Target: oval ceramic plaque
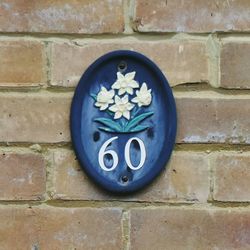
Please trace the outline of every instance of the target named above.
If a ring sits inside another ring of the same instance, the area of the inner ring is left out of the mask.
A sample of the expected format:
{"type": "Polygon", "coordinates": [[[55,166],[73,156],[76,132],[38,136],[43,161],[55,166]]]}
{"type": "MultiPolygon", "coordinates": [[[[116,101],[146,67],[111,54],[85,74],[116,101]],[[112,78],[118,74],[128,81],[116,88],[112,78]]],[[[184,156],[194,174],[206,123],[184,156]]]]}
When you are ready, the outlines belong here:
{"type": "Polygon", "coordinates": [[[83,75],[76,89],[71,108],[71,132],[74,149],[81,166],[90,178],[105,189],[114,192],[124,193],[138,190],[151,182],[165,167],[170,157],[174,145],[176,132],[176,112],[175,103],[171,89],[166,79],[159,69],[151,60],[139,53],[130,51],[114,51],[101,57],[90,66],[83,75]]]}

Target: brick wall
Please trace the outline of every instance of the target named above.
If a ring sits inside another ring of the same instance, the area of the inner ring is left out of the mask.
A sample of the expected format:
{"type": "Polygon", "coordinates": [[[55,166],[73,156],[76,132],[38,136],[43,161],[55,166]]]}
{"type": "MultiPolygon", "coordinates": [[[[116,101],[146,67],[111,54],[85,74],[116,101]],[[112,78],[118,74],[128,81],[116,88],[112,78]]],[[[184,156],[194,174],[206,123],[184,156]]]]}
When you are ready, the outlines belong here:
{"type": "Polygon", "coordinates": [[[0,5],[0,194],[0,249],[50,249],[151,249],[250,249],[250,66],[250,0],[219,0],[215,1],[195,0],[73,0],[1,0],[0,5]],[[141,52],[155,61],[166,75],[172,87],[176,100],[178,112],[178,133],[175,149],[167,169],[149,186],[139,193],[123,197],[108,194],[96,187],[80,169],[72,149],[69,128],[69,109],[75,86],[86,67],[102,54],[117,49],[129,49],[141,52]]]}

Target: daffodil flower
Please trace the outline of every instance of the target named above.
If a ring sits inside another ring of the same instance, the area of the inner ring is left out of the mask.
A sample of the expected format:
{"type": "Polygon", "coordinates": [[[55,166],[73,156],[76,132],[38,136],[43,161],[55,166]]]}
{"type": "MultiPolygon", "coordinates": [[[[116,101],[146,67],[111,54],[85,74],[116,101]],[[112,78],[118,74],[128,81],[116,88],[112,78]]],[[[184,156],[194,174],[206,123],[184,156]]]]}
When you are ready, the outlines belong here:
{"type": "Polygon", "coordinates": [[[152,100],[151,89],[148,89],[147,84],[145,83],[143,83],[140,89],[136,91],[136,98],[135,96],[132,100],[132,102],[137,103],[139,107],[143,106],[147,106],[150,105],[150,104],[152,100]]]}
{"type": "Polygon", "coordinates": [[[135,72],[130,72],[125,75],[124,75],[119,72],[117,72],[117,78],[116,82],[112,85],[112,89],[118,89],[118,94],[120,95],[124,95],[122,94],[127,93],[131,95],[133,94],[133,88],[138,88],[139,86],[139,85],[134,79],[136,72],[134,71],[135,72]]]}
{"type": "Polygon", "coordinates": [[[129,102],[128,95],[123,96],[125,97],[120,98],[120,97],[116,95],[115,98],[115,104],[109,107],[109,110],[115,113],[114,119],[118,119],[122,117],[122,116],[126,118],[128,121],[130,118],[130,110],[132,110],[134,106],[134,104],[132,104],[129,102]]]}
{"type": "Polygon", "coordinates": [[[108,91],[105,87],[102,86],[100,91],[97,96],[97,101],[95,102],[95,106],[100,108],[100,110],[104,110],[108,108],[109,104],[113,104],[114,102],[113,98],[115,93],[114,94],[114,90],[112,90],[108,91]]]}

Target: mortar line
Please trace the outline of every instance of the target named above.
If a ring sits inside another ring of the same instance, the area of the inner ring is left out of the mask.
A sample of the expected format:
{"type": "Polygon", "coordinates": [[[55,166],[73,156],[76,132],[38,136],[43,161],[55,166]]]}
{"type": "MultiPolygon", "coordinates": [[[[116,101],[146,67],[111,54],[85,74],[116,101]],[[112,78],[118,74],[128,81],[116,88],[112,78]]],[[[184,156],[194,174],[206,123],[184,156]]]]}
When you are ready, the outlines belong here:
{"type": "Polygon", "coordinates": [[[132,28],[130,24],[130,12],[131,4],[131,0],[124,0],[123,3],[124,23],[124,30],[123,34],[130,35],[134,34],[134,30],[132,28]]]}
{"type": "Polygon", "coordinates": [[[47,148],[46,152],[43,153],[43,156],[45,160],[46,166],[46,186],[45,195],[46,201],[51,200],[53,195],[53,191],[55,174],[55,167],[53,167],[54,159],[54,155],[52,153],[50,154],[47,148]]]}
{"type": "Polygon", "coordinates": [[[250,207],[250,202],[231,202],[215,201],[203,203],[199,203],[195,202],[192,203],[184,202],[169,201],[161,202],[137,201],[113,199],[114,200],[102,200],[96,201],[78,200],[73,201],[71,200],[66,201],[64,200],[48,200],[42,204],[44,204],[55,207],[66,207],[68,208],[73,207],[77,207],[108,208],[119,207],[124,209],[128,211],[135,208],[164,208],[178,207],[183,208],[197,208],[201,209],[214,208],[241,208],[250,207]]]}
{"type": "Polygon", "coordinates": [[[129,216],[130,218],[129,210],[127,209],[123,209],[122,216],[122,238],[123,246],[123,250],[128,250],[130,249],[129,244],[130,246],[130,221],[129,216]]]}
{"type": "Polygon", "coordinates": [[[209,172],[209,195],[208,202],[212,202],[213,200],[214,184],[214,159],[216,155],[216,153],[212,152],[214,153],[210,154],[207,160],[208,160],[209,172]]]}
{"type": "Polygon", "coordinates": [[[44,41],[45,45],[46,61],[46,72],[47,80],[46,78],[47,82],[47,89],[51,84],[51,69],[52,71],[51,66],[51,46],[50,42],[46,41],[44,41]]]}
{"type": "Polygon", "coordinates": [[[97,208],[95,209],[102,208],[120,208],[126,211],[131,211],[131,209],[166,209],[170,208],[195,209],[207,210],[208,209],[250,209],[250,202],[233,202],[213,201],[205,203],[201,203],[169,202],[154,202],[122,200],[99,200],[101,201],[93,200],[89,201],[85,200],[45,200],[41,201],[19,200],[20,201],[14,200],[2,200],[0,202],[0,206],[26,206],[33,207],[45,206],[57,208],[97,208]]]}
{"type": "Polygon", "coordinates": [[[250,33],[249,31],[247,32],[235,32],[219,33],[217,34],[219,39],[236,41],[240,40],[244,41],[248,41],[249,42],[250,37],[250,33]]]}
{"type": "MultiPolygon", "coordinates": [[[[18,39],[22,38],[23,39],[36,39],[40,40],[47,39],[60,39],[64,40],[85,39],[95,39],[99,40],[106,39],[119,39],[125,37],[130,37],[147,38],[155,40],[175,39],[181,37],[188,39],[206,39],[211,35],[215,35],[222,39],[228,39],[226,38],[233,39],[242,39],[242,40],[246,39],[246,42],[250,37],[250,32],[240,32],[234,31],[236,32],[207,32],[203,33],[185,32],[144,32],[122,33],[112,33],[88,34],[66,33],[58,33],[26,32],[20,32],[16,33],[12,32],[0,32],[0,41],[3,37],[3,39],[17,38],[18,39]]],[[[130,0],[130,6],[133,6],[133,2],[134,1],[130,0]]],[[[131,15],[131,7],[128,13],[131,15]]]]}
{"type": "MultiPolygon", "coordinates": [[[[209,153],[211,153],[219,151],[226,151],[224,152],[230,151],[237,152],[241,153],[244,152],[248,153],[250,150],[250,144],[238,144],[216,143],[176,143],[175,146],[174,151],[187,151],[200,152],[209,151],[209,153]]],[[[37,144],[41,148],[41,152],[48,150],[52,150],[56,149],[57,150],[64,149],[73,150],[72,144],[69,140],[69,142],[63,142],[65,143],[59,142],[52,143],[32,142],[0,142],[0,150],[6,151],[17,150],[25,150],[31,152],[31,151],[38,152],[37,150],[33,150],[32,147],[33,146],[37,144]]]]}
{"type": "Polygon", "coordinates": [[[59,149],[72,149],[72,145],[71,141],[67,141],[69,142],[55,142],[51,143],[39,142],[0,142],[0,149],[11,149],[11,148],[15,149],[24,148],[29,149],[33,151],[32,146],[37,144],[38,145],[41,147],[41,150],[52,149],[56,148],[59,149]]]}
{"type": "MultiPolygon", "coordinates": [[[[135,32],[131,33],[107,34],[73,34],[53,33],[49,34],[43,33],[3,33],[0,32],[0,40],[10,40],[10,38],[17,40],[21,39],[24,40],[29,40],[33,39],[39,41],[47,41],[45,40],[51,41],[55,40],[62,41],[68,41],[70,42],[74,40],[99,40],[97,41],[104,40],[119,40],[127,38],[137,38],[138,40],[153,41],[175,40],[184,41],[189,41],[196,40],[205,41],[209,37],[210,33],[180,33],[176,32],[156,33],[151,32],[145,33],[141,33],[135,32]]],[[[129,7],[130,6],[126,6],[127,12],[129,7]]]]}
{"type": "MultiPolygon", "coordinates": [[[[250,94],[250,89],[230,89],[218,88],[214,88],[208,85],[204,86],[204,83],[184,83],[186,84],[181,84],[177,86],[172,87],[173,94],[183,95],[183,97],[187,97],[196,98],[203,94],[205,98],[208,93],[211,97],[211,92],[214,98],[224,98],[230,96],[230,99],[234,99],[239,96],[248,97],[250,94]],[[195,96],[198,92],[199,96],[195,96]]],[[[51,94],[60,95],[58,94],[73,95],[76,87],[60,87],[50,86],[46,89],[42,88],[26,87],[21,88],[9,87],[5,87],[0,87],[0,94],[8,94],[6,95],[15,94],[25,94],[44,95],[48,96],[48,94],[53,95],[51,94]]]]}
{"type": "Polygon", "coordinates": [[[208,41],[207,39],[206,48],[208,56],[208,68],[209,82],[213,88],[219,88],[220,86],[220,80],[219,76],[220,74],[219,69],[220,71],[219,65],[220,49],[220,44],[217,38],[217,36],[216,34],[211,34],[213,35],[210,35],[208,41]]]}

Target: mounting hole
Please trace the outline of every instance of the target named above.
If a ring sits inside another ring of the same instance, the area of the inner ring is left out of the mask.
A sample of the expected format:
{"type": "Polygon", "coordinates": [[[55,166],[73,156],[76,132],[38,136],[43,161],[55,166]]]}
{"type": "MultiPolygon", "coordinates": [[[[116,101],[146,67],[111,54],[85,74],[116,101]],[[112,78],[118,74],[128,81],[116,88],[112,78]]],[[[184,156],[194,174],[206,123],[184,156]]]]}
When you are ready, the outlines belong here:
{"type": "Polygon", "coordinates": [[[129,179],[125,174],[124,176],[122,176],[121,180],[123,181],[121,182],[127,183],[129,179]]]}
{"type": "Polygon", "coordinates": [[[118,65],[118,71],[120,72],[124,72],[127,68],[127,63],[125,61],[121,61],[118,65]]]}

